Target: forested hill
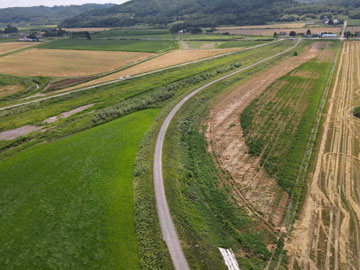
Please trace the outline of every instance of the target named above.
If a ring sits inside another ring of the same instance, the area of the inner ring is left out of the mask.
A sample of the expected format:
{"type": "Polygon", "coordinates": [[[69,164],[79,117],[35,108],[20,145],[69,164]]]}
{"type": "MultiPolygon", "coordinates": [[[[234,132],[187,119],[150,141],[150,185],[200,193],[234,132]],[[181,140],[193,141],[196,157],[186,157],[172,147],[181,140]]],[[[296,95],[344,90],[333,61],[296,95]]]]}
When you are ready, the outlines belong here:
{"type": "Polygon", "coordinates": [[[60,6],[48,7],[44,6],[26,7],[22,7],[8,8],[0,9],[0,24],[36,24],[40,25],[51,24],[57,24],[63,21],[64,19],[72,17],[87,11],[106,8],[114,6],[111,4],[87,4],[83,5],[60,6]]]}
{"type": "Polygon", "coordinates": [[[279,20],[284,14],[284,10],[288,8],[293,8],[301,4],[293,0],[134,0],[105,9],[89,11],[75,17],[64,20],[61,26],[68,27],[82,27],[125,26],[131,26],[139,23],[144,24],[166,24],[174,22],[183,21],[202,26],[236,24],[263,24],[267,22],[279,20]]]}

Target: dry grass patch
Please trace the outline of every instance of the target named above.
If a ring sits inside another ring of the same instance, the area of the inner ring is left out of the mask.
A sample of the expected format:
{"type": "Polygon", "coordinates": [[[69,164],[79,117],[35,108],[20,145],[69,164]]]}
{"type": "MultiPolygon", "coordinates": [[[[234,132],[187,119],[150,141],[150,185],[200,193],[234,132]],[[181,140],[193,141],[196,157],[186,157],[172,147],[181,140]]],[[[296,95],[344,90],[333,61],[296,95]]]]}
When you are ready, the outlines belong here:
{"type": "Polygon", "coordinates": [[[8,42],[6,43],[0,43],[0,54],[8,53],[14,51],[25,48],[30,47],[36,45],[37,45],[37,43],[19,42],[8,42]]]}
{"type": "Polygon", "coordinates": [[[172,66],[205,58],[217,55],[236,50],[239,48],[232,48],[230,49],[224,49],[202,50],[176,50],[156,58],[150,60],[135,66],[113,74],[73,87],[66,89],[61,91],[67,91],[79,88],[119,79],[121,77],[131,76],[172,66]]]}
{"type": "Polygon", "coordinates": [[[0,97],[3,97],[11,95],[16,93],[22,90],[24,86],[16,84],[18,85],[12,85],[0,86],[0,97]]]}
{"type": "Polygon", "coordinates": [[[0,58],[0,73],[21,76],[33,76],[68,77],[83,76],[109,72],[120,67],[139,61],[154,55],[150,53],[128,52],[93,51],[43,49],[31,49],[26,51],[0,58]]]}

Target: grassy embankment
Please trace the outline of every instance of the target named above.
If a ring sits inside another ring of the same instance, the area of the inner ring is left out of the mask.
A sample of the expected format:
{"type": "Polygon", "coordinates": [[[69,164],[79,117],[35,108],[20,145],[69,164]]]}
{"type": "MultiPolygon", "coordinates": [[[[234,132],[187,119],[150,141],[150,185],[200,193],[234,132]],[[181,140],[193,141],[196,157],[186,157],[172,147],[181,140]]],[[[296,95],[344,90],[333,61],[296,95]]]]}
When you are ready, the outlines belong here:
{"type": "Polygon", "coordinates": [[[0,102],[4,102],[23,97],[38,92],[45,87],[45,85],[49,82],[49,78],[42,77],[24,78],[12,76],[4,75],[0,74],[0,102]],[[39,89],[35,88],[38,83],[39,89]]]}
{"type": "MultiPolygon", "coordinates": [[[[182,241],[186,256],[190,264],[191,269],[227,269],[220,254],[218,247],[232,248],[239,258],[240,269],[264,269],[266,263],[270,257],[271,251],[266,247],[270,245],[276,245],[276,237],[257,220],[249,216],[247,211],[237,205],[236,200],[232,196],[230,182],[217,168],[211,156],[207,152],[207,145],[202,124],[203,117],[208,115],[208,106],[217,95],[231,89],[237,84],[242,82],[245,74],[240,74],[207,88],[191,99],[179,112],[169,127],[166,139],[164,153],[164,172],[167,196],[179,236],[182,241]]],[[[267,63],[244,72],[247,76],[272,63],[267,63]]]]}
{"type": "Polygon", "coordinates": [[[84,50],[111,51],[124,51],[147,52],[152,52],[156,53],[168,51],[177,48],[177,44],[175,41],[167,40],[116,40],[94,39],[90,40],[78,39],[62,39],[42,44],[38,46],[39,48],[54,49],[84,50]]]}
{"type": "Polygon", "coordinates": [[[159,111],[153,109],[136,113],[52,143],[34,146],[0,163],[0,206],[1,217],[0,222],[0,269],[6,269],[140,269],[134,224],[133,172],[135,157],[141,138],[151,125],[159,111]]]}

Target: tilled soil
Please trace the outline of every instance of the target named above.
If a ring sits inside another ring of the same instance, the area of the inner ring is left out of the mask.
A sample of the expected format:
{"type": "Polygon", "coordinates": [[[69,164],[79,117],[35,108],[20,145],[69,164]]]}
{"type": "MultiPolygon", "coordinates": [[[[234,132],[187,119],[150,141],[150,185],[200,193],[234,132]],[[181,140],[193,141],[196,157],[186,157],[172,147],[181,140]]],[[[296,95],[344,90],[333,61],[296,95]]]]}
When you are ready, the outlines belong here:
{"type": "Polygon", "coordinates": [[[349,269],[360,269],[360,202],[359,198],[360,154],[360,121],[351,115],[353,106],[359,105],[360,73],[360,63],[359,56],[360,42],[346,42],[344,45],[332,92],[329,101],[328,109],[324,123],[323,130],[320,140],[320,144],[314,170],[309,183],[307,195],[300,218],[296,221],[293,233],[284,248],[288,250],[289,262],[289,269],[306,269],[313,270],[332,269],[336,270],[349,269]]]}
{"type": "Polygon", "coordinates": [[[230,176],[234,190],[234,194],[241,205],[246,205],[249,209],[253,213],[263,220],[264,224],[272,230],[278,230],[285,210],[288,198],[288,194],[282,191],[274,179],[270,178],[259,164],[260,158],[251,157],[248,153],[248,148],[245,143],[240,123],[240,115],[250,102],[258,96],[272,83],[277,79],[285,75],[293,69],[312,58],[321,54],[320,46],[315,43],[312,47],[299,56],[285,59],[262,72],[252,75],[248,80],[221,96],[211,109],[207,125],[208,129],[206,134],[209,144],[209,150],[216,159],[218,166],[230,176]]]}

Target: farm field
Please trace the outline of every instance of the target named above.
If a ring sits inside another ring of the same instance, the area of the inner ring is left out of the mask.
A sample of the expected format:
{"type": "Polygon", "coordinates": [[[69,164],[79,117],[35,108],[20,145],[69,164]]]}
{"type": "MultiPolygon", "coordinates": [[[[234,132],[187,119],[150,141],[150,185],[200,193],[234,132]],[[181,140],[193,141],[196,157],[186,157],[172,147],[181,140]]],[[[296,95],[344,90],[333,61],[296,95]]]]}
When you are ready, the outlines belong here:
{"type": "Polygon", "coordinates": [[[0,58],[0,73],[21,76],[38,76],[61,77],[68,77],[83,76],[104,73],[117,69],[121,67],[147,58],[154,55],[150,53],[122,52],[96,51],[64,50],[41,49],[36,48],[28,50],[0,58]]]}
{"type": "Polygon", "coordinates": [[[24,42],[9,42],[5,43],[0,43],[0,55],[3,54],[7,53],[21,49],[30,47],[36,45],[36,43],[24,42]]]}
{"type": "Polygon", "coordinates": [[[341,27],[321,27],[323,28],[283,28],[263,29],[231,29],[224,31],[226,30],[220,30],[216,31],[219,33],[228,32],[231,34],[242,35],[257,35],[268,36],[272,36],[274,32],[285,32],[289,35],[290,31],[294,31],[297,33],[305,33],[309,29],[314,33],[321,32],[327,32],[338,33],[338,35],[341,31],[341,27]]]}
{"type": "Polygon", "coordinates": [[[237,40],[235,41],[227,41],[222,43],[218,45],[218,48],[238,48],[245,47],[254,46],[265,43],[270,42],[267,40],[237,40]]]}
{"type": "Polygon", "coordinates": [[[289,250],[289,269],[310,269],[306,266],[319,269],[360,269],[360,238],[359,234],[360,218],[359,181],[360,172],[359,153],[360,139],[358,135],[360,131],[360,120],[352,115],[352,109],[360,104],[359,82],[360,61],[359,56],[360,42],[345,42],[343,46],[339,64],[329,98],[327,110],[323,123],[319,146],[309,184],[308,193],[302,210],[298,219],[295,224],[293,232],[285,248],[289,250]]]}
{"type": "Polygon", "coordinates": [[[233,51],[235,49],[214,49],[212,50],[176,50],[147,61],[126,69],[104,77],[82,84],[69,88],[61,90],[59,91],[69,91],[75,89],[89,86],[118,79],[122,77],[130,76],[143,73],[160,69],[201,59],[225,53],[233,51]]]}
{"type": "Polygon", "coordinates": [[[113,28],[105,27],[100,27],[94,28],[94,27],[92,28],[61,28],[64,30],[70,32],[78,32],[85,31],[92,32],[105,31],[109,31],[113,28]]]}
{"type": "Polygon", "coordinates": [[[348,22],[347,26],[360,26],[360,19],[349,19],[348,22]]]}
{"type": "Polygon", "coordinates": [[[136,152],[142,136],[150,127],[159,111],[154,109],[135,113],[55,142],[34,146],[0,163],[0,194],[1,215],[0,224],[0,269],[57,269],[62,268],[85,269],[139,269],[138,249],[135,235],[134,216],[133,172],[136,152]]]}
{"type": "Polygon", "coordinates": [[[261,72],[261,78],[259,75],[250,77],[242,84],[236,85],[227,92],[216,98],[209,111],[208,118],[204,121],[207,127],[206,136],[209,145],[208,151],[216,156],[216,162],[218,167],[229,175],[233,186],[233,192],[240,204],[245,204],[251,207],[252,210],[258,212],[265,223],[273,230],[278,230],[281,225],[281,218],[284,213],[288,197],[287,193],[282,191],[277,184],[274,178],[269,176],[260,164],[259,159],[249,155],[243,136],[243,132],[240,123],[240,115],[247,106],[267,88],[278,79],[284,76],[290,71],[307,62],[314,57],[321,57],[321,54],[327,54],[326,50],[322,50],[324,44],[312,43],[298,56],[285,59],[261,72]]]}
{"type": "Polygon", "coordinates": [[[219,27],[218,27],[215,29],[222,30],[232,30],[251,29],[272,29],[291,28],[303,28],[305,27],[305,23],[286,23],[282,24],[273,24],[259,25],[255,25],[237,26],[219,27]]]}
{"type": "Polygon", "coordinates": [[[98,39],[87,40],[81,39],[62,39],[59,40],[43,44],[39,46],[40,48],[51,49],[83,50],[110,51],[118,51],[141,52],[149,52],[156,53],[168,51],[177,48],[176,42],[168,40],[120,40],[98,39]]]}

